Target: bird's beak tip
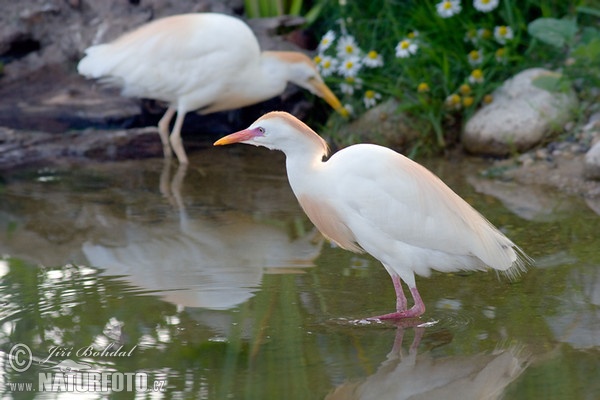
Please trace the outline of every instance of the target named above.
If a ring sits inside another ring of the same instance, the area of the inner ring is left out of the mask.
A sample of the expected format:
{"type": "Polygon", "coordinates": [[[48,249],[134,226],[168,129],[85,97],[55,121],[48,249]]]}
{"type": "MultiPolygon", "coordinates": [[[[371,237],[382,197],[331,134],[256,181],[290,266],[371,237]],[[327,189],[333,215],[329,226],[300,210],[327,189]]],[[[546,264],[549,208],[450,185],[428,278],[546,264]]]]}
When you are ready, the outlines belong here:
{"type": "Polygon", "coordinates": [[[213,143],[213,146],[217,146],[226,145],[230,144],[243,142],[254,138],[259,135],[259,131],[255,129],[245,129],[240,131],[230,134],[219,139],[213,143]]]}
{"type": "Polygon", "coordinates": [[[345,118],[349,117],[349,113],[347,109],[344,107],[342,106],[335,110],[341,115],[341,116],[345,118]]]}
{"type": "Polygon", "coordinates": [[[230,143],[226,140],[226,137],[224,137],[219,139],[213,143],[213,146],[217,146],[226,145],[230,143]]]}
{"type": "Polygon", "coordinates": [[[337,112],[344,117],[348,117],[349,114],[347,109],[342,105],[340,101],[337,97],[329,88],[324,82],[320,82],[316,85],[316,89],[320,96],[337,112]]]}

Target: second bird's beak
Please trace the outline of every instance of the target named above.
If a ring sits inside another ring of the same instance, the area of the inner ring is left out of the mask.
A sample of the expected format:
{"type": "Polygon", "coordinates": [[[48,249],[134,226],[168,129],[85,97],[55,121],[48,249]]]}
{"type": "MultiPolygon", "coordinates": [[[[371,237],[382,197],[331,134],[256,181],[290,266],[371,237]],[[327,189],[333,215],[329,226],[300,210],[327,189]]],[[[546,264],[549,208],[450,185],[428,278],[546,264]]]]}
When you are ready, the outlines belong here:
{"type": "Polygon", "coordinates": [[[321,97],[336,111],[343,116],[346,117],[348,116],[348,111],[342,105],[340,101],[324,82],[315,81],[311,83],[317,93],[321,97]]]}

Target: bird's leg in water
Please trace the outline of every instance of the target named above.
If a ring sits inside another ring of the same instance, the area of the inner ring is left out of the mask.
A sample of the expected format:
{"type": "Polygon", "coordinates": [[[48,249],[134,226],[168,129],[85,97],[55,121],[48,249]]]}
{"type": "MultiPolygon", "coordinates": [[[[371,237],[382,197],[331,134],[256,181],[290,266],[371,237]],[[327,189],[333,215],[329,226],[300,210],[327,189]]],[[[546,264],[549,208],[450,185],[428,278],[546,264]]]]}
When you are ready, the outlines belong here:
{"type": "Polygon", "coordinates": [[[401,283],[401,279],[398,275],[394,274],[393,273],[392,278],[397,298],[396,305],[397,303],[397,311],[403,311],[407,310],[407,300],[404,294],[401,283]]]}
{"type": "MultiPolygon", "coordinates": [[[[415,318],[421,316],[425,311],[425,306],[416,287],[411,288],[410,289],[414,301],[414,305],[410,309],[398,310],[394,313],[391,313],[369,318],[370,319],[377,319],[381,320],[390,319],[415,318]]],[[[397,298],[397,305],[400,301],[397,298]]],[[[395,280],[393,284],[396,284],[395,280]]]]}
{"type": "Polygon", "coordinates": [[[163,147],[164,157],[169,159],[172,155],[171,148],[169,142],[169,131],[170,122],[172,118],[175,113],[176,109],[172,107],[169,107],[163,116],[160,120],[158,124],[158,130],[161,140],[163,147]]]}

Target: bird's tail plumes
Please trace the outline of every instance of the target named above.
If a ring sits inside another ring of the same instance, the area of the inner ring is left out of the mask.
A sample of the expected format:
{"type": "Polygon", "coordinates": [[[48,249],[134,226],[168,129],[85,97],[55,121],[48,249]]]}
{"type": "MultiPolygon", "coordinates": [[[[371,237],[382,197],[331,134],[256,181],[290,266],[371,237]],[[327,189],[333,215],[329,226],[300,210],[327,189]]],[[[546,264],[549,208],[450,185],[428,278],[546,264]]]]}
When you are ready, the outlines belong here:
{"type": "Polygon", "coordinates": [[[518,278],[522,272],[526,271],[528,265],[531,265],[533,261],[521,248],[516,245],[486,219],[482,216],[477,222],[472,225],[472,228],[477,234],[479,246],[474,247],[478,250],[474,254],[488,266],[506,276],[511,280],[518,278]]]}
{"type": "Polygon", "coordinates": [[[533,264],[534,260],[530,257],[519,247],[513,244],[510,250],[512,250],[514,257],[513,261],[511,265],[508,269],[501,271],[509,280],[516,280],[522,273],[526,271],[527,267],[533,264]]]}
{"type": "Polygon", "coordinates": [[[100,45],[96,46],[93,46],[87,49],[85,57],[81,59],[77,67],[78,73],[88,78],[99,78],[106,75],[106,68],[105,63],[101,62],[103,49],[106,46],[100,45]]]}

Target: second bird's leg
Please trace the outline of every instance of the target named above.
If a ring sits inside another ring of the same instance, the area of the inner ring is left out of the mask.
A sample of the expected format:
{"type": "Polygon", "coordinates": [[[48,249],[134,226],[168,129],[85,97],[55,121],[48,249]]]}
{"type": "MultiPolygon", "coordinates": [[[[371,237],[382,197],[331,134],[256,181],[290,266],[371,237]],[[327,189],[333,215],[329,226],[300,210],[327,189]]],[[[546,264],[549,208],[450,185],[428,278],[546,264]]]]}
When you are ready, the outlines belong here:
{"type": "Polygon", "coordinates": [[[181,140],[181,131],[183,123],[185,116],[185,112],[178,111],[177,115],[172,132],[171,131],[170,141],[171,147],[177,157],[180,164],[188,164],[187,156],[181,140]]]}
{"type": "Polygon", "coordinates": [[[169,142],[169,128],[170,122],[172,118],[176,111],[176,109],[172,107],[169,107],[163,116],[158,123],[158,130],[161,140],[163,147],[164,157],[169,159],[172,155],[171,148],[169,142]]]}

